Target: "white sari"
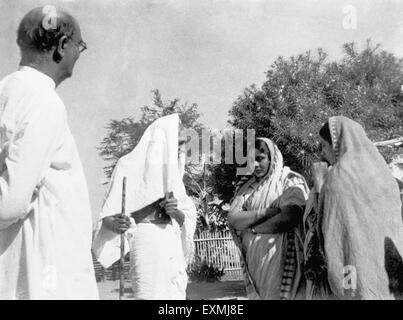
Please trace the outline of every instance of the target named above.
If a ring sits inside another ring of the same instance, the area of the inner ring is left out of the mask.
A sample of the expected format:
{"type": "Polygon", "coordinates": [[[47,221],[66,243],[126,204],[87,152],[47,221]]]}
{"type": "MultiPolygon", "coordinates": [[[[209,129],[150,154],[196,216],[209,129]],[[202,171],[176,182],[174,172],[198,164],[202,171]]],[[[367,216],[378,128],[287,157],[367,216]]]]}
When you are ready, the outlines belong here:
{"type": "Polygon", "coordinates": [[[403,227],[401,213],[401,205],[398,186],[384,159],[367,135],[362,126],[356,122],[343,116],[329,118],[329,125],[332,141],[332,147],[336,156],[336,161],[329,170],[319,193],[311,206],[307,208],[304,221],[307,231],[305,242],[305,272],[308,282],[307,299],[363,299],[367,300],[380,299],[394,299],[396,294],[392,289],[400,275],[399,264],[394,262],[403,252],[403,227]]]}
{"type": "MultiPolygon", "coordinates": [[[[233,230],[234,241],[238,246],[243,263],[244,276],[249,299],[291,299],[295,298],[300,281],[301,272],[300,265],[302,258],[299,248],[302,244],[299,230],[295,229],[289,232],[273,234],[256,234],[246,231],[240,234],[233,230]]],[[[240,188],[231,204],[231,211],[260,210],[271,207],[280,208],[291,205],[297,205],[303,207],[307,198],[308,188],[304,178],[300,175],[283,166],[283,159],[281,153],[277,147],[270,139],[260,138],[269,147],[271,164],[267,174],[259,183],[253,177],[240,188]]]]}

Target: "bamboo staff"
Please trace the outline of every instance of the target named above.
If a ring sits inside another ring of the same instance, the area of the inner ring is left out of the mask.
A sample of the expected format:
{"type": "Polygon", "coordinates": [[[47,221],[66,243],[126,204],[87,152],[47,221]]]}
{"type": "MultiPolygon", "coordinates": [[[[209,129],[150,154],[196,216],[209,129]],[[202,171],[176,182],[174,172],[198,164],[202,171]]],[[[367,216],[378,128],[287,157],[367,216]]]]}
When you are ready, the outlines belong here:
{"type": "MultiPolygon", "coordinates": [[[[119,300],[122,300],[122,298],[124,294],[124,270],[125,250],[125,234],[121,232],[120,255],[119,273],[120,277],[119,296],[119,300]]],[[[122,190],[122,215],[125,215],[126,191],[126,177],[123,177],[122,190]]]]}

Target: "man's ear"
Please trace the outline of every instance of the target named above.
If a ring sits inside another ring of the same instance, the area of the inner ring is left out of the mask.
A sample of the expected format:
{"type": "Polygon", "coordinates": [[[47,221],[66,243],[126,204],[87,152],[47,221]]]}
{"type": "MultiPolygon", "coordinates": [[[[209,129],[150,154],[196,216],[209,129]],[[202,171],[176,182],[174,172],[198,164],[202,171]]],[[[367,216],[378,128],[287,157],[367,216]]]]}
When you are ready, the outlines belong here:
{"type": "Polygon", "coordinates": [[[57,63],[59,63],[63,58],[65,54],[65,47],[68,39],[65,35],[60,38],[56,47],[53,54],[53,60],[57,63]]]}

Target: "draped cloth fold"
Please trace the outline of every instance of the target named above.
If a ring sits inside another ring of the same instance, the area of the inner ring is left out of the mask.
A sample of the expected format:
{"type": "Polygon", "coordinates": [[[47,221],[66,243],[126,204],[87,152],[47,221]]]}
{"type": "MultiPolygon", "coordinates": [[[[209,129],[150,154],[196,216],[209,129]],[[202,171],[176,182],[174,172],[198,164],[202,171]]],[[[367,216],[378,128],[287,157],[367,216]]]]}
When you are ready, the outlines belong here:
{"type": "Polygon", "coordinates": [[[141,209],[164,197],[167,192],[172,192],[178,203],[178,207],[185,215],[184,223],[181,228],[173,218],[172,224],[160,225],[149,223],[140,223],[136,225],[132,219],[132,227],[126,232],[126,253],[131,250],[131,272],[135,299],[184,299],[187,282],[186,268],[193,258],[194,248],[193,238],[196,224],[196,209],[191,199],[187,196],[182,179],[184,171],[185,159],[183,153],[178,159],[178,148],[179,120],[178,114],[173,114],[158,119],[149,126],[134,150],[119,160],[113,172],[104,204],[100,216],[99,224],[94,241],[93,248],[96,258],[106,267],[119,259],[120,247],[120,236],[102,226],[102,218],[121,212],[122,186],[123,177],[127,176],[126,193],[126,212],[131,213],[141,209]]]}
{"type": "MultiPolygon", "coordinates": [[[[235,242],[239,250],[248,295],[249,299],[294,299],[301,280],[302,242],[300,226],[281,234],[253,234],[248,231],[239,232],[235,230],[231,230],[235,242]]],[[[231,205],[231,211],[254,210],[260,210],[271,207],[280,208],[291,205],[297,205],[303,208],[308,192],[308,188],[304,178],[300,175],[283,166],[283,157],[276,145],[271,140],[264,138],[258,138],[266,143],[270,152],[271,163],[267,175],[258,182],[253,178],[249,179],[236,193],[231,205]]]]}

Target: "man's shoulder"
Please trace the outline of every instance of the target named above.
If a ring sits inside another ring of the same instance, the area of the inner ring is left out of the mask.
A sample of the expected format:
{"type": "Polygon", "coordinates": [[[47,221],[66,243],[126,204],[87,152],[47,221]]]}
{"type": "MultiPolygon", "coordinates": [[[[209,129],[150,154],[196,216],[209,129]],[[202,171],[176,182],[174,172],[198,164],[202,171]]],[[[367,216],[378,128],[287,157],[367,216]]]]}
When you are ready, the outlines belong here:
{"type": "Polygon", "coordinates": [[[38,112],[58,113],[62,116],[65,112],[65,107],[62,101],[56,91],[50,87],[41,85],[40,81],[35,83],[35,79],[31,77],[24,72],[20,71],[16,71],[3,78],[0,82],[0,95],[5,97],[8,101],[14,101],[17,105],[12,104],[15,111],[21,115],[27,115],[38,112]],[[16,106],[20,104],[20,108],[16,106]]]}
{"type": "Polygon", "coordinates": [[[25,88],[26,82],[27,84],[27,79],[24,79],[24,78],[19,71],[16,71],[12,73],[7,75],[0,80],[0,85],[1,91],[7,91],[18,88],[25,88]]]}
{"type": "Polygon", "coordinates": [[[40,82],[36,81],[26,73],[19,70],[4,77],[1,81],[1,91],[5,94],[12,95],[10,94],[26,95],[36,93],[41,93],[42,91],[40,87],[40,82]]]}

